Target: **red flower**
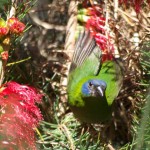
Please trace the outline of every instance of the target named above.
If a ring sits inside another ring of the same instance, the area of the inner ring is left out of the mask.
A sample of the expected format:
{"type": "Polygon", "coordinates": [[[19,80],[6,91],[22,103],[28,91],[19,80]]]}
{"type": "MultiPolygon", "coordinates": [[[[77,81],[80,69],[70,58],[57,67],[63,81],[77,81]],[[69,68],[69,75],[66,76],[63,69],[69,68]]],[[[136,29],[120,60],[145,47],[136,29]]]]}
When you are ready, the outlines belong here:
{"type": "Polygon", "coordinates": [[[8,27],[0,27],[0,37],[4,36],[5,34],[6,36],[9,30],[8,27]]]}
{"type": "Polygon", "coordinates": [[[19,34],[23,32],[25,28],[25,25],[16,18],[12,17],[13,18],[10,18],[7,20],[7,24],[11,33],[19,34]]]}
{"type": "Polygon", "coordinates": [[[8,56],[8,51],[3,51],[2,53],[1,51],[1,56],[2,60],[7,60],[9,55],[8,56]]]}
{"type": "Polygon", "coordinates": [[[135,0],[132,2],[135,8],[136,13],[137,12],[140,12],[141,6],[144,1],[142,0],[135,0]]]}
{"type": "Polygon", "coordinates": [[[100,48],[101,48],[103,56],[102,57],[102,61],[108,60],[112,60],[113,58],[114,48],[110,41],[111,37],[110,38],[108,34],[108,37],[106,37],[105,20],[105,18],[101,12],[102,10],[97,7],[92,6],[94,7],[90,8],[90,14],[92,14],[89,18],[86,23],[86,28],[88,28],[91,32],[100,48]]]}
{"type": "Polygon", "coordinates": [[[40,123],[38,122],[42,120],[42,116],[39,108],[35,105],[36,101],[37,103],[41,102],[42,95],[37,93],[37,91],[33,88],[25,85],[21,85],[15,82],[9,82],[2,86],[0,94],[0,104],[1,108],[0,125],[0,136],[1,134],[0,143],[0,149],[5,148],[5,147],[14,149],[16,148],[20,150],[24,150],[26,148],[30,148],[34,150],[36,149],[35,144],[35,135],[34,128],[40,123]]]}
{"type": "MultiPolygon", "coordinates": [[[[133,0],[129,1],[125,0],[119,0],[120,4],[124,3],[126,5],[130,5],[131,4],[134,8],[137,13],[139,13],[141,8],[142,3],[143,5],[144,0],[133,0]]],[[[146,1],[149,3],[150,3],[149,0],[146,1]]]]}

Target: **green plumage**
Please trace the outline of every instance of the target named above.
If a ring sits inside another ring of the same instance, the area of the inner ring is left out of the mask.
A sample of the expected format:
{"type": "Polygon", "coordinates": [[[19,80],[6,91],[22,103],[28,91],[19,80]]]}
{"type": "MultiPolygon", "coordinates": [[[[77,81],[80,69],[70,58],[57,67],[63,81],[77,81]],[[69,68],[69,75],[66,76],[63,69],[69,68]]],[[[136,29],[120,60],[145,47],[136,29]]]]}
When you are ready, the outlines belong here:
{"type": "Polygon", "coordinates": [[[101,51],[97,45],[96,45],[95,41],[88,31],[83,31],[85,32],[80,33],[79,37],[76,43],[76,46],[70,70],[68,85],[67,89],[68,93],[68,100],[70,107],[74,114],[80,121],[84,122],[93,123],[97,123],[109,120],[111,118],[112,110],[112,105],[114,100],[117,96],[120,90],[122,82],[122,76],[121,69],[119,63],[115,60],[111,61],[113,60],[105,61],[105,62],[101,64],[101,51]],[[87,95],[82,92],[83,84],[87,82],[92,79],[93,80],[99,79],[97,80],[102,80],[106,82],[107,86],[103,97],[99,96],[97,96],[87,95]]]}

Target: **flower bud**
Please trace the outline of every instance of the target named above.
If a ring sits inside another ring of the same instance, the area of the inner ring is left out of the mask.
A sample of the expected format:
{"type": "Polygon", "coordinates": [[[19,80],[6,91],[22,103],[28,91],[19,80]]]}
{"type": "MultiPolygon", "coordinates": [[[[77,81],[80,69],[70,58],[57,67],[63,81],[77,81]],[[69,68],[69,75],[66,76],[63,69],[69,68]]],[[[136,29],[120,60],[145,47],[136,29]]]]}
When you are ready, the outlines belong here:
{"type": "Polygon", "coordinates": [[[90,18],[89,16],[78,14],[77,17],[78,21],[82,22],[83,23],[87,22],[90,18]]]}
{"type": "Polygon", "coordinates": [[[4,21],[1,17],[0,19],[0,37],[5,36],[3,35],[7,35],[7,34],[9,30],[9,29],[6,24],[5,19],[4,21]]]}
{"type": "Polygon", "coordinates": [[[3,51],[2,53],[1,51],[1,56],[2,60],[7,60],[9,55],[8,56],[8,51],[3,51]]]}
{"type": "Polygon", "coordinates": [[[16,18],[12,17],[11,19],[10,17],[7,21],[7,24],[11,33],[18,34],[22,33],[24,31],[25,27],[25,25],[16,18]]]}
{"type": "Polygon", "coordinates": [[[0,45],[0,54],[4,51],[3,47],[0,45]]]}

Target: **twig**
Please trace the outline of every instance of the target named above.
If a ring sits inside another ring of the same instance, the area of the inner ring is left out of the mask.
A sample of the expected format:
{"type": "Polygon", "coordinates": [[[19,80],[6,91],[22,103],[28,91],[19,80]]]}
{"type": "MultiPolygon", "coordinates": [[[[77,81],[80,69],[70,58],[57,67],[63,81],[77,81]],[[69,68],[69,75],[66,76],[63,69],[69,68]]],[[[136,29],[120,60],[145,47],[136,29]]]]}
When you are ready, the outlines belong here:
{"type": "Polygon", "coordinates": [[[5,66],[10,66],[24,62],[32,58],[30,57],[27,58],[19,61],[18,61],[10,63],[9,63],[5,66]]]}
{"type": "Polygon", "coordinates": [[[15,5],[16,7],[16,0],[12,0],[11,3],[11,7],[9,15],[8,14],[7,19],[11,18],[11,17],[15,16],[16,12],[15,5]]]}
{"type": "Polygon", "coordinates": [[[129,17],[129,18],[138,23],[139,23],[139,20],[137,18],[133,17],[129,14],[126,12],[125,12],[119,8],[118,7],[118,11],[129,17]]]}
{"type": "Polygon", "coordinates": [[[46,29],[53,29],[61,31],[65,31],[66,30],[66,26],[53,24],[50,24],[46,22],[40,20],[35,14],[30,12],[29,14],[32,19],[37,25],[41,26],[46,29]]]}
{"type": "Polygon", "coordinates": [[[117,19],[118,19],[118,0],[114,0],[114,18],[117,19]]]}
{"type": "MultiPolygon", "coordinates": [[[[67,55],[69,58],[67,64],[66,62],[67,67],[64,69],[66,69],[65,73],[67,77],[69,73],[69,69],[71,62],[70,60],[72,59],[73,53],[75,42],[75,35],[77,24],[77,11],[78,1],[76,0],[71,0],[70,3],[68,12],[69,18],[66,29],[66,38],[64,51],[67,55]]],[[[67,82],[67,78],[65,77],[61,77],[61,79],[60,84],[65,88],[63,88],[61,93],[65,93],[63,92],[66,91],[67,82]]],[[[64,101],[68,98],[67,97],[66,95],[61,97],[61,100],[64,101]]]]}
{"type": "Polygon", "coordinates": [[[59,126],[60,128],[66,136],[70,144],[70,150],[75,150],[75,147],[73,139],[72,139],[70,131],[68,129],[65,124],[62,124],[59,126]]]}
{"type": "MultiPolygon", "coordinates": [[[[109,19],[109,11],[108,0],[105,0],[106,13],[106,19],[105,24],[107,31],[109,27],[108,21],[109,19]]],[[[108,32],[105,33],[107,34],[106,37],[108,37],[108,33],[107,35],[108,32]]]]}
{"type": "Polygon", "coordinates": [[[107,146],[109,149],[110,150],[115,150],[112,145],[108,144],[107,146]]]}

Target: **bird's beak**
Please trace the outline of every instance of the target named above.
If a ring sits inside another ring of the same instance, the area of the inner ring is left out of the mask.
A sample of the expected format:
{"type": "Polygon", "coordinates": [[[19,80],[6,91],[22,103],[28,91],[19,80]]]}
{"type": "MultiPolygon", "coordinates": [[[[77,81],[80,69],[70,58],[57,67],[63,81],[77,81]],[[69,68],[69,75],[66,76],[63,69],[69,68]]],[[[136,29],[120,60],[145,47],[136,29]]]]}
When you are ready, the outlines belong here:
{"type": "Polygon", "coordinates": [[[104,92],[101,86],[98,86],[97,89],[98,94],[102,97],[104,96],[104,92]]]}

